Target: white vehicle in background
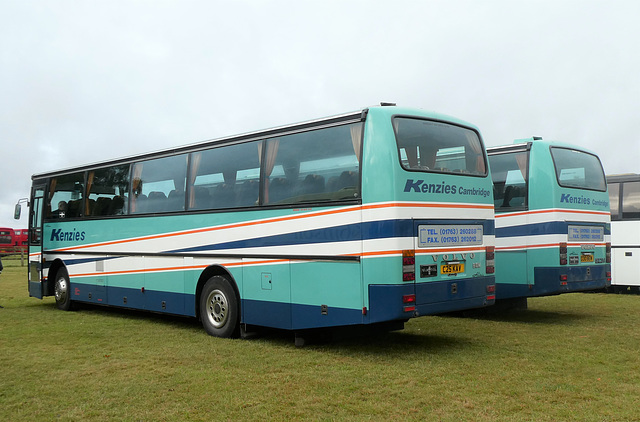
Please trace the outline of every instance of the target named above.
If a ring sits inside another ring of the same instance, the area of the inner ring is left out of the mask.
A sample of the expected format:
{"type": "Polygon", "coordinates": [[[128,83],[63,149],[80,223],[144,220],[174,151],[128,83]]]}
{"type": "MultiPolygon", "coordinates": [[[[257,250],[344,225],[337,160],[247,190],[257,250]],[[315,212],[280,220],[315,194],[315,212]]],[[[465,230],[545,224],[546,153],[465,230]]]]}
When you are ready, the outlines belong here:
{"type": "Polygon", "coordinates": [[[624,174],[620,175],[608,175],[607,180],[610,198],[611,222],[612,266],[612,277],[611,290],[616,293],[629,292],[640,293],[640,174],[624,174]]]}

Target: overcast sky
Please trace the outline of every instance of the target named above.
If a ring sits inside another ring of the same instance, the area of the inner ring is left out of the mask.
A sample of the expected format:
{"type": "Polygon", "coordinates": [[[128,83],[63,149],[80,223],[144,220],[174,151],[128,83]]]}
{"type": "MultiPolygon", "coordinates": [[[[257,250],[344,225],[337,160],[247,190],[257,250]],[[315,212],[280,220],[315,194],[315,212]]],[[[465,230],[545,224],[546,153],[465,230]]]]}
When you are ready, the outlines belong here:
{"type": "Polygon", "coordinates": [[[0,226],[27,227],[26,211],[19,222],[12,219],[15,201],[28,195],[32,174],[351,111],[384,101],[450,114],[479,126],[487,147],[534,135],[581,145],[598,153],[608,174],[640,171],[640,0],[516,0],[494,1],[472,0],[262,1],[0,0],[0,144],[2,181],[0,185],[0,226]]]}

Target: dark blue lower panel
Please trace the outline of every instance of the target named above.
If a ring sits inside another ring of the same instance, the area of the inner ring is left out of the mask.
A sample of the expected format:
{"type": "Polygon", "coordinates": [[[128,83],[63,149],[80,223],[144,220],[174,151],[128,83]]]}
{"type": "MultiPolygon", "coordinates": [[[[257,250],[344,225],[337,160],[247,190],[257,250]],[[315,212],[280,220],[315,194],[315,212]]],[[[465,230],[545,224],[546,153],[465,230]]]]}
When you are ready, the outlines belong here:
{"type": "Polygon", "coordinates": [[[368,322],[372,323],[397,320],[405,320],[415,316],[430,315],[476,308],[487,306],[494,303],[494,299],[487,294],[487,286],[494,285],[495,281],[492,276],[461,279],[454,279],[446,281],[396,285],[369,285],[369,299],[368,322]],[[410,305],[402,302],[404,295],[416,294],[415,310],[405,312],[405,306],[410,305]]]}
{"type": "Polygon", "coordinates": [[[292,329],[291,318],[291,304],[287,303],[252,300],[242,300],[241,303],[242,322],[246,324],[261,326],[284,329],[292,329]]]}
{"type": "Polygon", "coordinates": [[[29,281],[29,294],[31,297],[35,297],[39,299],[42,299],[44,295],[43,294],[43,287],[42,283],[29,281]]]}
{"type": "MultiPolygon", "coordinates": [[[[479,277],[439,282],[393,285],[369,285],[369,306],[365,313],[360,309],[355,309],[316,305],[307,305],[251,300],[241,300],[242,322],[246,324],[292,330],[375,323],[408,319],[417,316],[434,314],[481,307],[493,304],[493,299],[487,297],[487,286],[494,284],[494,277],[479,277]],[[414,310],[406,312],[403,296],[414,294],[418,299],[414,310]]],[[[71,281],[71,299],[76,301],[189,316],[195,316],[195,299],[193,295],[140,289],[99,286],[71,281]]]]}
{"type": "Polygon", "coordinates": [[[251,300],[242,300],[243,323],[254,325],[283,329],[296,330],[315,328],[363,324],[362,309],[353,309],[334,307],[329,305],[325,308],[319,305],[307,305],[251,300]]]}
{"type": "Polygon", "coordinates": [[[600,266],[561,267],[539,267],[534,269],[534,284],[519,284],[499,283],[496,287],[496,296],[497,300],[520,297],[533,297],[553,295],[564,293],[598,289],[604,288],[610,286],[610,277],[607,277],[607,272],[611,272],[610,265],[598,265],[600,266]],[[560,279],[561,275],[567,275],[567,281],[563,283],[560,279]]]}
{"type": "Polygon", "coordinates": [[[195,316],[194,296],[180,293],[126,288],[99,286],[101,285],[79,283],[71,280],[71,300],[81,302],[91,303],[114,306],[180,315],[191,316],[195,316]]]}

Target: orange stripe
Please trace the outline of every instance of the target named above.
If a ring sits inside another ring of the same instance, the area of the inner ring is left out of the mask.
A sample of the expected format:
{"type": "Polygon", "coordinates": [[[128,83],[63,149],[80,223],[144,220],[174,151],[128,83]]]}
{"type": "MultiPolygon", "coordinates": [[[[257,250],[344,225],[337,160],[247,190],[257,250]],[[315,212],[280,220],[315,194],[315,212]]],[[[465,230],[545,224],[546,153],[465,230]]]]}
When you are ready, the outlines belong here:
{"type": "Polygon", "coordinates": [[[476,251],[483,252],[485,247],[477,245],[473,247],[456,248],[455,245],[448,249],[440,249],[416,250],[417,255],[421,255],[439,253],[450,253],[465,252],[476,251]]]}

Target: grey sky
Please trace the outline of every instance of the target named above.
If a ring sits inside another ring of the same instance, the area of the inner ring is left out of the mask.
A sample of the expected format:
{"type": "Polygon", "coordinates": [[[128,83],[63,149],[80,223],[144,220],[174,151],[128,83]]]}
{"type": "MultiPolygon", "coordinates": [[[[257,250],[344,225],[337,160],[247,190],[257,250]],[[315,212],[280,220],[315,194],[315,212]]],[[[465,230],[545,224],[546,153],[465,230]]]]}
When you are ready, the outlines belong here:
{"type": "Polygon", "coordinates": [[[350,111],[385,101],[451,114],[479,126],[488,147],[535,135],[578,144],[599,153],[607,173],[640,172],[640,49],[640,2],[634,0],[410,1],[165,1],[157,0],[35,1],[0,0],[0,149],[4,182],[0,183],[0,226],[27,227],[25,215],[18,223],[12,219],[15,200],[29,195],[30,175],[37,173],[350,111]]]}

